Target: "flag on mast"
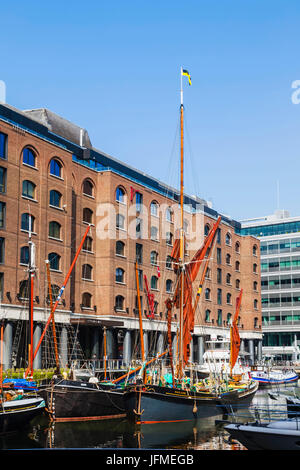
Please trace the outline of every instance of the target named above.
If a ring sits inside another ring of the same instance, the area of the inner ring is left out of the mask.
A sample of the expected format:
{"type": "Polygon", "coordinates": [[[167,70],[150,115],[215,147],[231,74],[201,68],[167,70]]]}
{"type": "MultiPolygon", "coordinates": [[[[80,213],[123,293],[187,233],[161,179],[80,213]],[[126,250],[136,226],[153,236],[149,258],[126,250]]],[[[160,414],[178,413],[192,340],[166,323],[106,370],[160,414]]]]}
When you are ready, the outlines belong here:
{"type": "Polygon", "coordinates": [[[191,78],[189,73],[186,69],[182,69],[182,73],[183,77],[184,75],[188,77],[189,83],[189,85],[193,84],[191,82],[191,78]]]}

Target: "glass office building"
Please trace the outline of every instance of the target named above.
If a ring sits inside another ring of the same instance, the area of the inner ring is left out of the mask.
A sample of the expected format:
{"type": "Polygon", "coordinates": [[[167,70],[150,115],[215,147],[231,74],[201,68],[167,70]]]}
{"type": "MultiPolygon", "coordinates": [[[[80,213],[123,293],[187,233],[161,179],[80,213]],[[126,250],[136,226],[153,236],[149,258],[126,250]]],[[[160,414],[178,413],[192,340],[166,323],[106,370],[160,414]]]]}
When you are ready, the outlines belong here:
{"type": "Polygon", "coordinates": [[[287,211],[277,211],[272,215],[261,218],[242,221],[240,234],[256,236],[260,241],[261,259],[261,296],[262,306],[263,356],[272,356],[277,360],[294,361],[300,358],[300,228],[300,217],[291,217],[287,211]]]}

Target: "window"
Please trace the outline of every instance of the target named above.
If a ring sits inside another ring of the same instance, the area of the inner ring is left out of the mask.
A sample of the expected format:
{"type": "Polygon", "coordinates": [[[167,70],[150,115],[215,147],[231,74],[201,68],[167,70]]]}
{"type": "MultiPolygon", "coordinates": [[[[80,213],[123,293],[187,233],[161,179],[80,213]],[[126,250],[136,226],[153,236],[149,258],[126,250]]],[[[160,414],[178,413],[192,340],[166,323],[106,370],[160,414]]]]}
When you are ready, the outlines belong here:
{"type": "MultiPolygon", "coordinates": [[[[144,289],[143,288],[143,270],[139,269],[138,270],[138,281],[140,290],[144,289]]],[[[137,283],[135,283],[136,285],[136,289],[137,287],[137,283]]]]}
{"type": "Polygon", "coordinates": [[[124,311],[124,297],[120,295],[118,295],[117,297],[116,295],[115,302],[115,309],[117,310],[124,311]]]}
{"type": "Polygon", "coordinates": [[[253,265],[253,272],[256,273],[257,273],[257,265],[255,262],[253,265]]]}
{"type": "Polygon", "coordinates": [[[49,253],[48,258],[50,266],[50,269],[55,270],[60,270],[60,262],[61,256],[54,252],[50,252],[52,253],[49,253]]]}
{"type": "Polygon", "coordinates": [[[217,230],[217,243],[221,243],[221,230],[219,227],[217,230]]]}
{"type": "Polygon", "coordinates": [[[4,283],[4,273],[0,273],[0,299],[3,299],[4,283]]]}
{"type": "Polygon", "coordinates": [[[217,294],[217,301],[218,305],[221,305],[222,303],[222,289],[218,289],[217,294]]]}
{"type": "Polygon", "coordinates": [[[172,280],[168,279],[166,281],[166,290],[168,293],[172,293],[173,289],[173,284],[172,280]]]}
{"type": "Polygon", "coordinates": [[[158,288],[158,277],[154,275],[151,278],[151,289],[157,290],[158,288]]]}
{"type": "Polygon", "coordinates": [[[6,216],[6,204],[4,202],[0,201],[0,229],[3,228],[5,228],[6,216]]]}
{"type": "Polygon", "coordinates": [[[254,299],[254,309],[258,309],[258,300],[256,299],[254,299]]]}
{"type": "Polygon", "coordinates": [[[209,288],[206,288],[205,291],[205,298],[206,300],[210,300],[210,296],[211,292],[209,288]]]}
{"type": "Polygon", "coordinates": [[[93,244],[93,239],[91,237],[87,236],[84,242],[83,246],[83,250],[88,252],[92,252],[93,244]]]}
{"type": "Polygon", "coordinates": [[[49,223],[49,237],[59,239],[61,239],[61,225],[57,222],[53,221],[49,223]]]}
{"type": "Polygon", "coordinates": [[[230,254],[226,254],[226,264],[230,265],[231,263],[231,255],[230,254]]]}
{"type": "Polygon", "coordinates": [[[221,253],[221,248],[217,248],[217,263],[220,264],[221,264],[222,260],[221,253]]]}
{"type": "Polygon", "coordinates": [[[240,271],[240,262],[238,261],[236,261],[235,265],[235,269],[236,271],[240,271]]]}
{"type": "Polygon", "coordinates": [[[143,260],[143,245],[138,243],[136,243],[136,262],[137,260],[138,264],[142,264],[143,260]]]}
{"type": "Polygon", "coordinates": [[[5,159],[7,159],[7,135],[5,134],[0,132],[0,158],[5,159]]]}
{"type": "Polygon", "coordinates": [[[88,179],[85,179],[83,183],[83,194],[89,196],[93,196],[94,190],[94,186],[92,182],[88,179]]]}
{"type": "Polygon", "coordinates": [[[222,309],[218,309],[218,313],[217,322],[218,326],[222,326],[222,309]]]}
{"type": "Polygon", "coordinates": [[[30,166],[35,167],[36,165],[36,158],[35,154],[31,149],[27,148],[26,147],[23,151],[23,163],[30,166]]]}
{"type": "Polygon", "coordinates": [[[218,268],[217,269],[217,283],[221,284],[222,282],[222,269],[218,268]]]}
{"type": "Polygon", "coordinates": [[[117,241],[116,244],[116,254],[120,256],[124,256],[125,246],[125,244],[121,241],[117,241]]]}
{"type": "Polygon", "coordinates": [[[28,281],[29,280],[24,280],[19,283],[19,289],[18,298],[21,299],[27,299],[29,298],[28,281]]]}
{"type": "Polygon", "coordinates": [[[91,224],[93,223],[93,211],[89,208],[84,208],[83,211],[83,222],[91,224]]]}
{"type": "Polygon", "coordinates": [[[92,300],[92,295],[90,293],[85,292],[82,296],[82,305],[80,305],[84,308],[91,308],[92,300]]]}
{"type": "Polygon", "coordinates": [[[20,252],[20,263],[28,265],[29,263],[29,247],[27,246],[23,246],[25,247],[21,247],[20,252]]]}
{"type": "Polygon", "coordinates": [[[207,236],[208,236],[208,235],[210,231],[210,225],[208,224],[206,224],[204,228],[204,235],[207,236]]]}
{"type": "Polygon", "coordinates": [[[61,193],[55,190],[51,190],[50,193],[50,205],[56,207],[60,208],[61,206],[61,200],[62,196],[61,193]]]}
{"type": "Polygon", "coordinates": [[[62,166],[60,162],[56,159],[52,159],[50,162],[50,173],[53,177],[54,176],[61,178],[62,176],[62,166]]]}
{"type": "Polygon", "coordinates": [[[226,233],[225,242],[227,245],[231,245],[231,237],[230,233],[226,233]]]}
{"type": "Polygon", "coordinates": [[[240,287],[240,280],[238,279],[236,279],[236,288],[239,289],[240,287]]]}
{"type": "Polygon", "coordinates": [[[167,232],[166,235],[166,243],[169,245],[173,245],[173,234],[171,232],[167,232]]]}
{"type": "Polygon", "coordinates": [[[88,264],[84,264],[82,267],[82,279],[88,280],[92,280],[92,276],[93,268],[92,266],[88,264]]]}
{"type": "Polygon", "coordinates": [[[167,269],[171,269],[172,267],[172,258],[169,254],[166,259],[166,267],[167,269]]]}
{"type": "Polygon", "coordinates": [[[228,313],[227,316],[227,325],[230,325],[231,324],[231,320],[232,316],[231,313],[228,313]]]}
{"type": "Polygon", "coordinates": [[[123,188],[119,187],[117,187],[116,192],[116,201],[120,202],[121,203],[125,203],[125,190],[123,188]]]}
{"type": "Polygon", "coordinates": [[[24,180],[22,186],[22,196],[32,199],[35,199],[35,191],[36,185],[32,182],[28,180],[24,180]]]}
{"type": "Polygon", "coordinates": [[[173,222],[173,212],[171,208],[169,206],[166,210],[166,220],[171,223],[173,222]]]}
{"type": "Polygon", "coordinates": [[[141,238],[142,236],[142,220],[140,218],[136,218],[136,238],[141,238]]]}
{"type": "Polygon", "coordinates": [[[0,238],[0,264],[4,264],[5,260],[5,238],[1,237],[0,238]]]}
{"type": "Polygon", "coordinates": [[[257,256],[257,245],[253,245],[253,255],[256,256],[257,256]]]}
{"type": "MultiPolygon", "coordinates": [[[[55,302],[60,292],[60,287],[58,285],[52,284],[51,283],[51,288],[53,302],[54,300],[55,302]]],[[[51,300],[49,299],[49,295],[48,293],[47,299],[51,300]]]]}
{"type": "Polygon", "coordinates": [[[157,218],[158,214],[158,209],[159,207],[157,202],[153,201],[152,200],[150,207],[150,212],[152,216],[156,216],[157,218]]]}
{"type": "Polygon", "coordinates": [[[31,215],[28,213],[23,213],[21,217],[21,230],[34,232],[35,224],[35,218],[31,215]]]}
{"type": "Polygon", "coordinates": [[[0,167],[0,193],[5,193],[6,191],[6,181],[7,169],[3,167],[0,167]]]}
{"type": "Polygon", "coordinates": [[[231,304],[232,302],[231,298],[232,300],[232,298],[230,293],[227,293],[226,298],[227,304],[231,304]]]}
{"type": "Polygon", "coordinates": [[[254,291],[257,291],[258,285],[257,281],[254,281],[253,283],[253,287],[254,291]]]}
{"type": "Polygon", "coordinates": [[[125,230],[125,216],[124,216],[121,214],[116,214],[116,228],[125,230]]]}
{"type": "Polygon", "coordinates": [[[141,193],[137,192],[136,193],[136,211],[141,212],[143,197],[141,193]]]}
{"type": "Polygon", "coordinates": [[[158,239],[158,228],[154,226],[151,226],[151,240],[157,241],[158,239]]]}
{"type": "Polygon", "coordinates": [[[235,247],[235,251],[236,253],[240,253],[240,246],[239,242],[236,242],[235,247]]]}
{"type": "Polygon", "coordinates": [[[116,270],[115,277],[115,281],[120,283],[124,283],[125,275],[125,273],[123,269],[121,268],[117,268],[116,270]]]}
{"type": "Polygon", "coordinates": [[[150,257],[150,261],[152,265],[157,265],[158,263],[158,253],[156,251],[152,251],[150,257]]]}
{"type": "Polygon", "coordinates": [[[226,283],[230,285],[231,285],[231,274],[229,273],[227,273],[226,278],[226,283]]]}
{"type": "Polygon", "coordinates": [[[205,322],[210,322],[210,316],[211,312],[208,308],[205,312],[205,322]]]}

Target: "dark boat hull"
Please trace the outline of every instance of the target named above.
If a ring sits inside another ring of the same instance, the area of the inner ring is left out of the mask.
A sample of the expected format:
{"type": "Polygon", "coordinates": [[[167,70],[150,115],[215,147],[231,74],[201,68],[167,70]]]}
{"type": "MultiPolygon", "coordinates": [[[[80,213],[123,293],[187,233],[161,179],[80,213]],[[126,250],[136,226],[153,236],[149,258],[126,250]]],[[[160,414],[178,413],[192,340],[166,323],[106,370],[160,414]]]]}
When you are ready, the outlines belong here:
{"type": "Polygon", "coordinates": [[[26,398],[19,400],[14,400],[4,403],[4,406],[0,405],[0,433],[12,432],[22,430],[26,426],[37,416],[42,414],[44,410],[45,406],[44,400],[40,397],[33,397],[31,398],[26,398]]]}
{"type": "Polygon", "coordinates": [[[105,387],[101,388],[96,385],[85,382],[62,380],[55,383],[42,386],[39,390],[39,394],[45,399],[47,410],[52,420],[57,421],[86,420],[92,420],[118,418],[125,416],[123,401],[123,392],[119,389],[105,387]]]}
{"type": "Polygon", "coordinates": [[[215,416],[228,411],[227,407],[237,405],[246,405],[250,404],[258,386],[254,383],[252,389],[240,393],[236,391],[218,397],[208,393],[193,393],[186,390],[174,389],[166,387],[152,386],[137,386],[129,388],[124,392],[124,404],[128,419],[138,424],[147,423],[170,422],[180,422],[215,416]]]}

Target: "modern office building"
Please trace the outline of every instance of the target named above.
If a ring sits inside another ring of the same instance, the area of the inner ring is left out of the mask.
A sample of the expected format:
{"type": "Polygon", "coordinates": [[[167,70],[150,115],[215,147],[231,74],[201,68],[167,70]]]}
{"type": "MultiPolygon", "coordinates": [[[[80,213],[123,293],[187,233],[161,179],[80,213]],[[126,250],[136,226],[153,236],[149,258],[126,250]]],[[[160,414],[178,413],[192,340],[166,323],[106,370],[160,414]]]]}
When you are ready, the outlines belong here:
{"type": "Polygon", "coordinates": [[[263,355],[269,355],[279,360],[295,360],[299,358],[300,330],[300,217],[290,217],[289,211],[279,210],[272,215],[260,218],[242,221],[241,233],[245,235],[251,235],[260,239],[261,261],[261,285],[263,348],[263,355]]]}
{"type": "MultiPolygon", "coordinates": [[[[23,353],[26,340],[24,325],[28,322],[28,241],[30,233],[35,247],[34,312],[34,346],[38,344],[50,313],[48,282],[45,260],[49,260],[53,300],[55,300],[67,274],[86,229],[90,229],[55,313],[55,322],[60,329],[57,337],[62,365],[69,361],[65,346],[69,342],[68,327],[72,326],[87,358],[102,357],[104,328],[106,333],[108,358],[122,358],[127,364],[139,348],[139,325],[137,305],[136,260],[140,282],[145,348],[149,355],[155,355],[165,347],[167,326],[165,301],[173,292],[175,280],[170,257],[176,235],[176,211],[179,199],[178,191],[93,147],[87,131],[46,109],[20,111],[8,105],[0,104],[0,258],[1,318],[5,320],[4,342],[5,346],[4,357],[5,367],[24,366],[26,358],[23,353]],[[153,300],[154,310],[149,310],[149,299],[153,300]]],[[[254,361],[261,350],[261,320],[259,246],[255,237],[240,235],[241,224],[223,215],[215,247],[210,254],[210,264],[203,293],[196,316],[192,348],[192,359],[200,363],[208,339],[229,336],[230,321],[234,314],[236,299],[243,287],[243,298],[239,321],[242,349],[254,361]]],[[[188,237],[186,251],[186,263],[200,246],[219,215],[207,202],[196,197],[184,195],[186,232],[200,237],[195,245],[192,236],[188,237]]],[[[45,364],[43,342],[35,361],[35,368],[45,364]]],[[[174,339],[178,319],[175,311],[172,326],[174,339]]]]}

